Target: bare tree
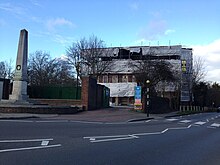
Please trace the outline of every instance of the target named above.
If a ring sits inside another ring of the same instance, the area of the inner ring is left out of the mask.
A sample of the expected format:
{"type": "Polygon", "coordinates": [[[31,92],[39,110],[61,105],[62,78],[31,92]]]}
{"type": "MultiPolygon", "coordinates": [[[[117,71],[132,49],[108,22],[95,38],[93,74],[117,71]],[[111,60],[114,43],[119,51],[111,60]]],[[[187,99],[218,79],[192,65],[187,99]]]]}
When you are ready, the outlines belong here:
{"type": "Polygon", "coordinates": [[[111,63],[109,60],[105,61],[102,60],[103,55],[109,54],[108,53],[108,49],[105,48],[105,46],[104,41],[93,35],[88,38],[83,38],[75,43],[72,44],[67,50],[67,56],[70,63],[71,64],[72,64],[76,71],[77,75],[81,76],[83,74],[88,75],[92,75],[96,77],[106,71],[109,67],[111,63]]]}
{"type": "Polygon", "coordinates": [[[60,59],[51,59],[50,55],[47,53],[40,51],[35,51],[37,52],[31,54],[29,61],[28,70],[29,84],[32,85],[37,85],[41,86],[50,85],[73,85],[75,84],[75,80],[74,76],[71,71],[69,65],[64,61],[60,59]]]}
{"type": "Polygon", "coordinates": [[[6,67],[4,62],[0,62],[0,78],[6,78],[6,67]]]}
{"type": "Polygon", "coordinates": [[[12,65],[13,61],[11,60],[8,61],[10,62],[4,61],[0,62],[0,77],[3,78],[12,79],[13,77],[14,72],[12,68],[12,65]]]}
{"type": "Polygon", "coordinates": [[[192,78],[193,76],[193,80],[192,82],[196,84],[197,84],[202,81],[203,81],[207,73],[205,65],[205,63],[204,59],[200,58],[202,57],[195,56],[193,60],[193,73],[192,78]]]}

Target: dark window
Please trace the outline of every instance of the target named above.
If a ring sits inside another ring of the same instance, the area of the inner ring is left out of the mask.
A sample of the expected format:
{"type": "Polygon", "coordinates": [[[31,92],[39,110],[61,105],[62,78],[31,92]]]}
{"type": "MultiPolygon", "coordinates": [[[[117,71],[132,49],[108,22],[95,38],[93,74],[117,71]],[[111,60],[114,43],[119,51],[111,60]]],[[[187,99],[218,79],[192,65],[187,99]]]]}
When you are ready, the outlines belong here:
{"type": "Polygon", "coordinates": [[[118,81],[119,83],[122,82],[122,75],[118,75],[118,81]]]}

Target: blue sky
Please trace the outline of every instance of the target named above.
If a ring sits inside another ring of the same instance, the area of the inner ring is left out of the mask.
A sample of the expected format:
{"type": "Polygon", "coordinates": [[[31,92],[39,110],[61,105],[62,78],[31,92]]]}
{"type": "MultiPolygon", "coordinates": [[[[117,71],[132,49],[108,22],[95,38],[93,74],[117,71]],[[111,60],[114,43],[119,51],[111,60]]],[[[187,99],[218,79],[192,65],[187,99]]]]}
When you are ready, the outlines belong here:
{"type": "Polygon", "coordinates": [[[187,47],[193,47],[195,56],[201,56],[205,61],[206,68],[208,73],[206,79],[220,82],[220,23],[219,19],[220,13],[220,0],[203,1],[199,0],[107,0],[16,0],[0,0],[0,61],[11,60],[15,60],[17,52],[17,48],[20,30],[26,28],[29,33],[29,53],[33,53],[37,50],[42,50],[50,53],[51,57],[59,57],[65,54],[66,48],[76,41],[83,37],[88,37],[93,34],[104,40],[107,46],[127,46],[150,45],[168,45],[170,40],[171,45],[181,44],[187,47]]]}

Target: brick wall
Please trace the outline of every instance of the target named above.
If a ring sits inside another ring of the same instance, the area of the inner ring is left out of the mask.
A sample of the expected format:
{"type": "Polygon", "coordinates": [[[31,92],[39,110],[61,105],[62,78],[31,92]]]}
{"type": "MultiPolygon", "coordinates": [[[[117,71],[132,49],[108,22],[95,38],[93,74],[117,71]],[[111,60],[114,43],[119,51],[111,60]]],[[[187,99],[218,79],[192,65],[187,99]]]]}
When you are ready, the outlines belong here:
{"type": "Polygon", "coordinates": [[[80,107],[81,105],[81,100],[67,99],[29,99],[29,102],[36,104],[44,104],[54,106],[76,106],[80,107]]]}
{"type": "Polygon", "coordinates": [[[102,108],[104,107],[104,102],[103,95],[105,86],[98,84],[96,79],[89,76],[87,77],[83,77],[82,80],[82,91],[81,96],[82,100],[81,101],[82,105],[85,109],[86,110],[92,110],[102,108]]]}

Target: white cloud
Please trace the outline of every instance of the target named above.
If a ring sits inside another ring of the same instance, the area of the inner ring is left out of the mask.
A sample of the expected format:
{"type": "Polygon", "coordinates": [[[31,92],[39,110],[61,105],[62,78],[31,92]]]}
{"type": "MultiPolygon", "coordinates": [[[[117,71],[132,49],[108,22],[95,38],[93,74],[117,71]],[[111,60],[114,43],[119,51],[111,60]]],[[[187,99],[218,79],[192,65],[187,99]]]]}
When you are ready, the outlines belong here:
{"type": "Polygon", "coordinates": [[[24,9],[18,6],[14,5],[13,5],[10,3],[1,3],[0,6],[0,10],[5,10],[3,11],[9,12],[13,14],[17,14],[20,15],[25,13],[24,9]]]}
{"type": "Polygon", "coordinates": [[[72,42],[72,38],[70,37],[65,37],[61,35],[57,34],[53,35],[52,36],[52,40],[63,45],[64,45],[68,44],[72,42]]]}
{"type": "Polygon", "coordinates": [[[46,26],[49,31],[54,31],[57,26],[65,26],[74,27],[75,25],[70,21],[63,18],[55,18],[57,19],[52,19],[47,21],[46,26]]]}
{"type": "Polygon", "coordinates": [[[72,43],[76,41],[76,39],[75,38],[70,36],[66,36],[59,34],[48,32],[43,32],[41,31],[39,32],[31,34],[34,35],[36,37],[44,38],[48,39],[53,42],[57,43],[65,47],[66,46],[67,46],[72,43]]]}
{"type": "Polygon", "coordinates": [[[205,45],[199,45],[191,46],[193,49],[193,55],[196,56],[200,57],[203,59],[204,59],[207,72],[206,80],[209,81],[213,81],[211,82],[217,81],[215,82],[220,82],[220,39],[218,39],[209,44],[205,45]]]}
{"type": "Polygon", "coordinates": [[[173,29],[167,29],[164,34],[167,35],[172,34],[170,33],[174,33],[177,32],[173,29]]]}
{"type": "Polygon", "coordinates": [[[44,7],[36,0],[30,0],[31,4],[35,5],[33,6],[44,7]]]}

